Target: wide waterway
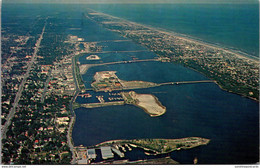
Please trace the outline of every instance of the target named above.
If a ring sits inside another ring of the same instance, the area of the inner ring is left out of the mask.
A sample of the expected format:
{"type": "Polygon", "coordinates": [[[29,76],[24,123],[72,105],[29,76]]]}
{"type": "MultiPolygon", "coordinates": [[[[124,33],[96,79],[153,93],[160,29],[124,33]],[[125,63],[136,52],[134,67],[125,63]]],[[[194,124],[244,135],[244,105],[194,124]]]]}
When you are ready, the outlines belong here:
{"type": "MultiPolygon", "coordinates": [[[[203,83],[199,84],[171,85],[145,89],[136,89],[136,93],[146,93],[155,95],[159,100],[167,109],[166,113],[159,117],[152,118],[141,109],[132,105],[103,107],[91,109],[81,108],[74,110],[77,116],[72,135],[75,146],[82,145],[88,146],[97,144],[104,141],[116,139],[151,138],[180,138],[192,136],[198,136],[211,139],[211,142],[207,146],[203,146],[185,151],[172,152],[172,158],[182,163],[192,163],[194,157],[198,157],[199,163],[253,163],[258,161],[258,103],[254,101],[222,90],[214,83],[203,83]]],[[[207,80],[207,78],[199,73],[181,66],[172,63],[150,62],[139,62],[141,63],[120,64],[92,67],[82,76],[86,86],[88,89],[96,71],[117,71],[117,76],[123,80],[140,80],[159,83],[163,82],[180,81],[207,80]]],[[[106,47],[102,48],[107,51],[130,51],[125,53],[118,52],[97,54],[102,59],[97,61],[85,60],[89,53],[79,58],[80,64],[110,62],[128,60],[135,58],[142,59],[154,58],[156,55],[149,51],[137,52],[130,52],[134,50],[146,50],[141,46],[137,45],[130,41],[122,42],[105,42],[98,44],[106,47]]],[[[98,41],[124,39],[118,35],[108,31],[88,20],[85,20],[82,30],[68,30],[68,33],[82,37],[87,41],[98,41]]],[[[76,102],[81,103],[89,102],[87,98],[78,98],[76,102]]],[[[91,103],[96,94],[92,92],[92,96],[91,103]]]]}
{"type": "MultiPolygon", "coordinates": [[[[167,109],[164,115],[152,118],[141,109],[132,105],[103,107],[92,109],[79,108],[75,110],[76,120],[72,135],[75,146],[82,144],[87,146],[114,139],[155,138],[181,138],[191,136],[198,136],[211,139],[210,144],[189,150],[172,152],[171,157],[181,163],[192,163],[194,157],[198,157],[198,163],[216,164],[221,163],[254,163],[259,161],[259,129],[258,102],[221,90],[215,83],[204,83],[202,84],[192,84],[168,86],[135,90],[138,93],[147,93],[155,95],[167,109]]],[[[149,25],[193,36],[226,46],[240,49],[248,53],[258,56],[259,41],[258,37],[259,21],[258,6],[241,4],[237,6],[227,5],[171,5],[118,5],[84,5],[38,4],[34,5],[26,4],[3,4],[3,20],[9,20],[21,25],[25,20],[18,17],[14,20],[13,16],[18,10],[21,15],[25,13],[28,18],[41,16],[45,17],[50,16],[48,19],[52,21],[56,19],[63,20],[64,24],[59,30],[67,35],[77,35],[87,41],[124,40],[124,38],[117,35],[82,17],[87,8],[91,8],[114,15],[149,25]],[[66,32],[61,31],[66,28],[66,32]]],[[[124,80],[141,80],[155,82],[184,81],[191,80],[206,80],[206,77],[194,71],[172,63],[148,62],[143,63],[121,64],[91,68],[83,77],[88,88],[93,76],[96,71],[107,70],[113,70],[118,71],[117,76],[124,80]]],[[[79,60],[82,64],[91,63],[97,63],[127,60],[153,58],[157,56],[149,51],[137,52],[130,52],[136,50],[145,50],[145,48],[127,40],[123,42],[104,42],[100,43],[105,51],[130,51],[122,53],[118,52],[98,54],[102,60],[92,61],[84,59],[91,54],[83,55],[79,60]]],[[[96,102],[94,91],[90,93],[94,95],[91,99],[77,98],[77,103],[96,102]]],[[[130,153],[132,160],[144,156],[143,152],[130,153]]]]}

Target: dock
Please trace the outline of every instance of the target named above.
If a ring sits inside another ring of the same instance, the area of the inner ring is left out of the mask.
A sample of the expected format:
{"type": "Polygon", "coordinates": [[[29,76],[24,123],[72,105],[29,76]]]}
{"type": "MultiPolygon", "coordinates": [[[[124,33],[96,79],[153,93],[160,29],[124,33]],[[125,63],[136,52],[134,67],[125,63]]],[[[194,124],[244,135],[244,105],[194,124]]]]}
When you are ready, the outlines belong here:
{"type": "Polygon", "coordinates": [[[121,157],[121,158],[125,156],[124,153],[117,149],[113,147],[111,148],[113,152],[114,152],[121,157]]]}

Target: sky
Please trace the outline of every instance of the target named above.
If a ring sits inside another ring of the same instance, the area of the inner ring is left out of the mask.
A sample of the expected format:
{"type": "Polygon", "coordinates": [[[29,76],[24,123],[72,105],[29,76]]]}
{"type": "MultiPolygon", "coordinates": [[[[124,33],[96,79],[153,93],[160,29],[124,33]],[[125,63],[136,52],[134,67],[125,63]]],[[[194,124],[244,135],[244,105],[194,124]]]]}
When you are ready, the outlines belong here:
{"type": "Polygon", "coordinates": [[[72,4],[90,4],[114,3],[146,3],[148,4],[155,3],[159,4],[164,3],[210,3],[214,4],[227,3],[259,3],[259,1],[257,0],[0,0],[1,1],[5,3],[53,3],[72,4]]]}

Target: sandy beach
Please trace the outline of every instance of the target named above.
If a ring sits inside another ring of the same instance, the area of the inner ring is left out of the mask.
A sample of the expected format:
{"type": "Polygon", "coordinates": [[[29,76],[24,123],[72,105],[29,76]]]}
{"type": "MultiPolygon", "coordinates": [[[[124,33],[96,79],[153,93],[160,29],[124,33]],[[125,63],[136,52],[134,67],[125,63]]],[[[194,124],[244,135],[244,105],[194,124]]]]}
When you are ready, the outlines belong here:
{"type": "Polygon", "coordinates": [[[229,49],[226,49],[209,44],[205,42],[199,41],[188,37],[184,37],[179,34],[174,32],[170,32],[166,30],[162,30],[161,28],[157,28],[141,24],[117,17],[106,14],[99,12],[98,12],[99,14],[116,19],[122,21],[120,22],[125,22],[127,24],[131,24],[140,26],[148,29],[149,30],[157,31],[158,32],[163,34],[167,34],[168,35],[179,39],[185,41],[192,43],[194,43],[198,45],[203,45],[203,46],[218,50],[220,50],[228,53],[233,54],[239,58],[242,59],[250,60],[251,61],[258,62],[260,61],[256,58],[250,58],[246,56],[241,54],[234,51],[230,51],[229,49]]]}
{"type": "Polygon", "coordinates": [[[137,106],[142,108],[147,113],[152,117],[154,117],[162,115],[166,112],[166,107],[161,104],[156,97],[150,94],[137,94],[134,92],[130,92],[130,96],[131,95],[133,99],[137,100],[138,101],[134,104],[137,106]]]}

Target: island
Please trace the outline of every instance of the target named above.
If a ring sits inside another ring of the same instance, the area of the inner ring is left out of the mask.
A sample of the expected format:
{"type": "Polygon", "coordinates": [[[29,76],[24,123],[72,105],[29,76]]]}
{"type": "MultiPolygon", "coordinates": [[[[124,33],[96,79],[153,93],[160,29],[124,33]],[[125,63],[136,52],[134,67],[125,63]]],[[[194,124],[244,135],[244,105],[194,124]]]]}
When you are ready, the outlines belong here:
{"type": "Polygon", "coordinates": [[[85,58],[88,60],[100,60],[101,58],[99,56],[95,55],[91,55],[85,58]]]}
{"type": "Polygon", "coordinates": [[[164,114],[166,111],[166,107],[162,105],[158,99],[158,98],[153,95],[149,94],[137,94],[136,92],[132,91],[128,92],[121,92],[122,95],[126,103],[136,105],[136,106],[141,108],[152,117],[160,116],[164,114]]]}

